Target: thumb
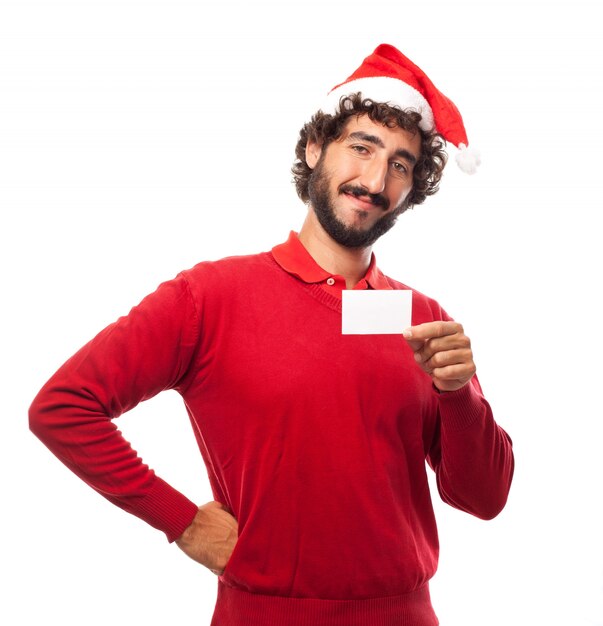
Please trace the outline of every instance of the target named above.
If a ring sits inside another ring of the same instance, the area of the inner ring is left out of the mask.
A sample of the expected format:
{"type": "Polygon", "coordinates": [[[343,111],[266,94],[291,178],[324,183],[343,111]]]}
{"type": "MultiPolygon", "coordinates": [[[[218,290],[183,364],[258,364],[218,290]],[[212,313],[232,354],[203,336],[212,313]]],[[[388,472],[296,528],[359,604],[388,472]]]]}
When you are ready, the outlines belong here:
{"type": "Polygon", "coordinates": [[[408,328],[403,331],[403,336],[406,340],[413,352],[415,352],[423,347],[424,343],[424,339],[413,339],[412,328],[408,328]]]}

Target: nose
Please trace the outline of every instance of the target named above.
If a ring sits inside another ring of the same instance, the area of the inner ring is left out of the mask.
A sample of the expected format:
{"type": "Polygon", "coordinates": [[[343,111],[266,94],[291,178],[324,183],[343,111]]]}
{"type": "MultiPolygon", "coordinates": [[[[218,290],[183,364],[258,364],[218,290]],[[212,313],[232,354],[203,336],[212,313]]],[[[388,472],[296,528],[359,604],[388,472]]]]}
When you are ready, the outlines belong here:
{"type": "Polygon", "coordinates": [[[378,194],[383,192],[385,188],[387,169],[388,165],[386,161],[376,158],[366,162],[358,182],[371,194],[378,194]]]}

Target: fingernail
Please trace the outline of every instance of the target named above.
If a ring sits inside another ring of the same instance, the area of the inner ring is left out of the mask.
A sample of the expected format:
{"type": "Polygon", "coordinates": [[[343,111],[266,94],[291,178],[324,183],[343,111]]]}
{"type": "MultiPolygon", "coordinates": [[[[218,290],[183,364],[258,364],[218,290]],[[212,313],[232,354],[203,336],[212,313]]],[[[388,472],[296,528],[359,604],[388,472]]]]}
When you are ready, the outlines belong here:
{"type": "Polygon", "coordinates": [[[403,333],[402,333],[405,338],[409,338],[412,337],[412,332],[410,328],[408,328],[404,330],[403,333]]]}

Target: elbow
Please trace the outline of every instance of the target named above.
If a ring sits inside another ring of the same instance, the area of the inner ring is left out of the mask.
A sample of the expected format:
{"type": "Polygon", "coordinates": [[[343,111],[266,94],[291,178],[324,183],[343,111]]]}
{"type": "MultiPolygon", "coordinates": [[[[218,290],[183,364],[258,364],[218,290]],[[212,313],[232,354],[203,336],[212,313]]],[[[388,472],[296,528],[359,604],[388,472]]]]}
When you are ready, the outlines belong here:
{"type": "Polygon", "coordinates": [[[52,391],[47,387],[43,387],[39,392],[30,406],[28,412],[28,422],[30,431],[46,445],[50,447],[51,442],[58,435],[57,430],[61,425],[55,410],[60,406],[57,402],[52,391]]]}
{"type": "Polygon", "coordinates": [[[45,419],[46,415],[43,406],[43,402],[40,394],[39,393],[30,406],[28,412],[28,422],[30,431],[41,440],[44,441],[48,432],[48,426],[45,419]]]}
{"type": "Polygon", "coordinates": [[[507,503],[512,481],[513,472],[512,467],[507,478],[501,481],[492,489],[480,499],[480,506],[472,513],[478,518],[486,521],[491,520],[498,516],[503,510],[507,503]]]}
{"type": "Polygon", "coordinates": [[[495,480],[489,481],[484,484],[474,484],[470,487],[464,489],[446,490],[442,484],[439,485],[440,494],[443,500],[454,507],[485,521],[491,520],[498,516],[506,506],[511,485],[512,472],[506,478],[499,477],[495,480]]]}
{"type": "Polygon", "coordinates": [[[480,519],[488,521],[493,519],[499,515],[506,506],[512,483],[514,474],[514,456],[509,446],[505,454],[500,456],[499,461],[495,466],[497,468],[483,477],[483,481],[477,486],[473,501],[476,503],[475,510],[471,512],[480,519]]]}
{"type": "Polygon", "coordinates": [[[472,497],[463,498],[455,497],[457,498],[443,497],[443,500],[453,507],[465,512],[479,519],[486,521],[492,520],[500,514],[506,505],[507,499],[507,493],[494,497],[490,494],[486,497],[475,497],[474,493],[472,497]]]}
{"type": "Polygon", "coordinates": [[[507,501],[507,493],[503,497],[488,503],[484,505],[478,510],[474,511],[473,514],[480,519],[486,521],[492,520],[498,516],[502,511],[506,505],[507,501]]]}

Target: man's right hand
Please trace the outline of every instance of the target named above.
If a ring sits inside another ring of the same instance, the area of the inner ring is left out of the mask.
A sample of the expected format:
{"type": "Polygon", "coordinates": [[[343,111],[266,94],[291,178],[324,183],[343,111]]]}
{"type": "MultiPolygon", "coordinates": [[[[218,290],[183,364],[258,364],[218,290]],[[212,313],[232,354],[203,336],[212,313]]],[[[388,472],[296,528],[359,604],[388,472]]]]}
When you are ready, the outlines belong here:
{"type": "Polygon", "coordinates": [[[176,542],[179,548],[185,552],[189,557],[203,565],[218,575],[222,574],[237,542],[238,536],[238,524],[236,520],[224,505],[216,501],[212,501],[199,507],[195,517],[190,525],[176,542]]]}

